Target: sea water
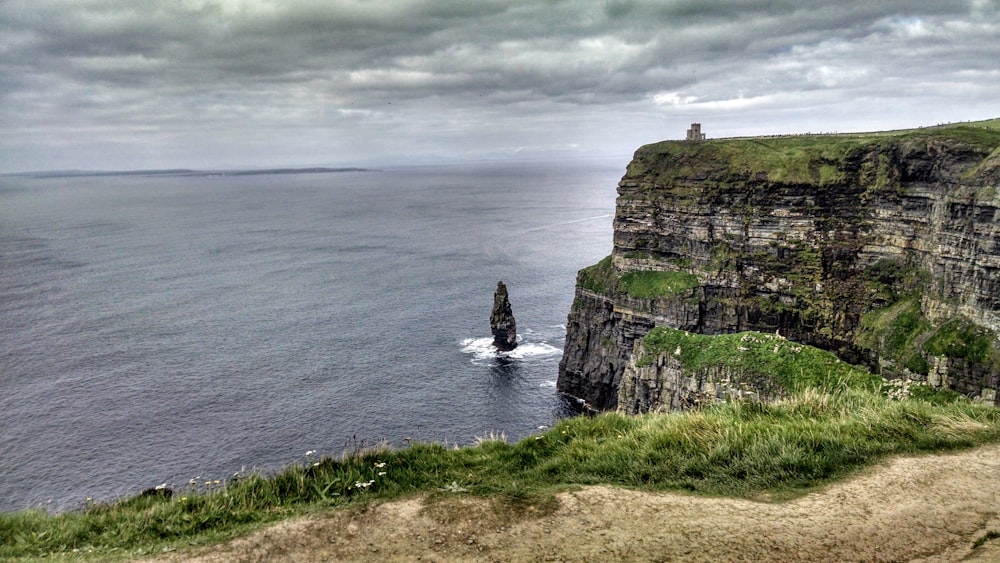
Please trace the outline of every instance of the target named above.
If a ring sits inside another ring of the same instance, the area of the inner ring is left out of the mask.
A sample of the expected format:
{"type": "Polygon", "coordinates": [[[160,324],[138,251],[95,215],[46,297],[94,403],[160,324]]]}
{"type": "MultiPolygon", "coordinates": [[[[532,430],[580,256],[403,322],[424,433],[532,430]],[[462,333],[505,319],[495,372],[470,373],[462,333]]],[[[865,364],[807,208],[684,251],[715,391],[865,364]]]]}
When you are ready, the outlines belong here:
{"type": "Polygon", "coordinates": [[[183,489],[191,479],[223,479],[237,471],[267,471],[303,461],[306,451],[337,456],[346,449],[385,442],[397,448],[415,440],[465,445],[492,433],[519,440],[573,411],[554,388],[577,271],[610,253],[615,186],[623,171],[619,164],[536,164],[447,166],[317,174],[176,176],[0,177],[0,510],[78,508],[88,499],[110,500],[161,484],[183,489]],[[495,286],[501,279],[508,287],[519,333],[519,348],[501,356],[490,346],[489,321],[495,286]]]}

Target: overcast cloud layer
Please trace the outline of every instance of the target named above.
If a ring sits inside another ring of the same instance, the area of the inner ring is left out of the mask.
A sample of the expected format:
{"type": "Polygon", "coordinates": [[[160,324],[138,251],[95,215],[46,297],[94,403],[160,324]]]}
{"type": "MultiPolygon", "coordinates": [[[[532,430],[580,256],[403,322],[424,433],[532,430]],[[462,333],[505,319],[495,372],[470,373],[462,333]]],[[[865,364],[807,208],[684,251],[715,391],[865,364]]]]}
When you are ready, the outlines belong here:
{"type": "Polygon", "coordinates": [[[1000,3],[996,0],[899,1],[527,0],[522,2],[410,0],[0,0],[0,171],[302,165],[380,165],[482,159],[608,157],[626,160],[640,144],[682,136],[691,121],[700,121],[709,136],[886,129],[1000,117],[1000,3]]]}

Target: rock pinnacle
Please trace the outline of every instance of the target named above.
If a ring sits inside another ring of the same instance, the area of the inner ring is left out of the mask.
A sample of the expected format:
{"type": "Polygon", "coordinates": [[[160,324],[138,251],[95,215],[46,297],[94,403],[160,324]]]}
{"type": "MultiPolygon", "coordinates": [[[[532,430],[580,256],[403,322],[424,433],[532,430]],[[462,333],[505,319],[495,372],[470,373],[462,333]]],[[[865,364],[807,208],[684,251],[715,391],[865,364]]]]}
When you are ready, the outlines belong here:
{"type": "Polygon", "coordinates": [[[509,300],[506,287],[503,282],[499,280],[494,297],[494,303],[491,315],[491,328],[494,339],[494,346],[501,351],[511,351],[517,346],[516,335],[516,325],[509,300]]]}

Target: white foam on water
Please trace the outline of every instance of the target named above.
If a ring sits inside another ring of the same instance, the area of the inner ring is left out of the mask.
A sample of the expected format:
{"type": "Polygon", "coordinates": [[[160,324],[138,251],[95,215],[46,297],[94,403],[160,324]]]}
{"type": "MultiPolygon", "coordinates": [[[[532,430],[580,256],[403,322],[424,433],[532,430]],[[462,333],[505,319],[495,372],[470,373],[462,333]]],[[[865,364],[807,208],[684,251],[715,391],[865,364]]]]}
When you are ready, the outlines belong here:
{"type": "Polygon", "coordinates": [[[498,352],[493,345],[493,337],[487,337],[485,338],[473,338],[462,340],[462,352],[473,356],[473,361],[485,361],[496,357],[498,352]]]}
{"type": "Polygon", "coordinates": [[[538,385],[540,386],[538,387],[545,388],[556,388],[557,384],[557,380],[547,380],[538,385]]]}
{"type": "Polygon", "coordinates": [[[562,354],[561,350],[545,342],[524,342],[520,335],[518,341],[518,345],[513,351],[499,351],[493,345],[493,337],[463,339],[461,343],[463,353],[472,355],[473,362],[486,361],[501,357],[512,359],[524,359],[562,354]]]}
{"type": "Polygon", "coordinates": [[[532,357],[547,356],[561,354],[561,350],[544,342],[537,343],[519,344],[517,348],[509,352],[502,352],[499,354],[510,358],[523,359],[532,357]]]}

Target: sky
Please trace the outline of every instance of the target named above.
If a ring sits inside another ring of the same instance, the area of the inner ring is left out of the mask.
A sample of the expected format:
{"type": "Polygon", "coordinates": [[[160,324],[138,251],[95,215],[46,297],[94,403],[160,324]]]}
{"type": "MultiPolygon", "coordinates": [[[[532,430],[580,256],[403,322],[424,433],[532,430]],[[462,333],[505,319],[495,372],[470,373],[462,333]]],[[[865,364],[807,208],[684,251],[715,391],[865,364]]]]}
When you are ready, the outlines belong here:
{"type": "Polygon", "coordinates": [[[1000,117],[1000,0],[728,0],[465,0],[0,0],[0,172],[47,170],[124,170],[185,167],[204,169],[289,166],[383,166],[480,161],[607,159],[625,164],[639,145],[666,139],[681,139],[691,122],[700,122],[708,137],[789,133],[871,131],[1000,117]]]}

